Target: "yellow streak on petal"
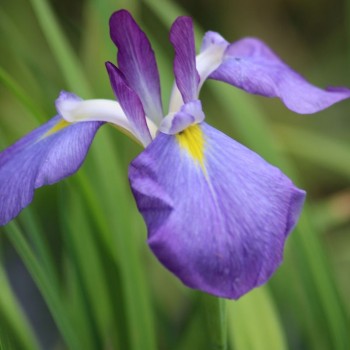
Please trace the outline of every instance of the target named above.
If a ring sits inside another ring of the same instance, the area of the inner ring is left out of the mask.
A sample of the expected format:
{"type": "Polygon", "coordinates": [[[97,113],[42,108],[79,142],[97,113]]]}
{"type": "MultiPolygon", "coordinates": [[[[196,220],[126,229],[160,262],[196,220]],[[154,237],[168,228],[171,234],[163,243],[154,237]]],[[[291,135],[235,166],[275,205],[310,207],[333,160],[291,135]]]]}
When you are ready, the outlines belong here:
{"type": "MultiPolygon", "coordinates": [[[[42,139],[51,135],[59,131],[74,123],[72,123],[69,122],[64,119],[62,119],[42,136],[41,139],[42,139]]],[[[121,127],[114,124],[109,124],[114,127],[118,130],[126,135],[134,141],[143,147],[142,143],[130,132],[127,130],[121,127]]]]}
{"type": "Polygon", "coordinates": [[[197,124],[188,127],[176,135],[176,138],[181,148],[187,151],[192,158],[199,163],[204,172],[206,172],[204,164],[204,157],[205,159],[204,153],[205,141],[203,133],[200,126],[197,124]]]}
{"type": "Polygon", "coordinates": [[[47,131],[43,137],[46,137],[51,135],[63,129],[71,124],[72,123],[70,123],[64,119],[61,120],[49,130],[47,131]]]}

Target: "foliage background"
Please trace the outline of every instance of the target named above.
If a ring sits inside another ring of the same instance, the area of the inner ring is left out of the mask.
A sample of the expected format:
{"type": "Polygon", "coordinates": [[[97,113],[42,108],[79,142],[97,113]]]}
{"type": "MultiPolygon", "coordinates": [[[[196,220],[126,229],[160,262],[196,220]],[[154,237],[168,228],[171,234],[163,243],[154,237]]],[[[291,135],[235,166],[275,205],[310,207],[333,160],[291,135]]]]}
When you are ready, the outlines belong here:
{"type": "MultiPolygon", "coordinates": [[[[0,349],[200,349],[225,348],[224,340],[216,338],[208,312],[208,297],[184,287],[156,261],[145,244],[146,230],[133,201],[127,180],[127,164],[142,150],[123,135],[106,126],[98,134],[85,163],[79,173],[59,184],[38,190],[33,203],[13,222],[0,230],[0,349]]],[[[168,39],[168,31],[172,22],[178,15],[189,14],[195,19],[198,46],[204,30],[219,31],[229,42],[245,36],[258,36],[266,42],[290,65],[317,85],[350,85],[350,3],[340,0],[255,0],[235,1],[183,0],[179,1],[43,0],[2,0],[0,4],[0,146],[4,148],[55,114],[54,101],[61,89],[72,91],[85,98],[113,98],[104,66],[106,60],[115,60],[116,50],[108,36],[108,20],[111,12],[128,7],[149,36],[156,54],[161,74],[164,103],[166,107],[172,81],[172,49],[168,39]]],[[[220,327],[227,327],[227,348],[232,349],[349,349],[350,267],[350,190],[349,100],[316,115],[300,116],[288,111],[279,101],[248,95],[224,84],[208,82],[201,97],[210,123],[249,147],[280,167],[308,192],[307,204],[298,227],[288,241],[284,264],[267,285],[252,292],[237,302],[225,301],[227,324],[222,320],[220,327]]]]}

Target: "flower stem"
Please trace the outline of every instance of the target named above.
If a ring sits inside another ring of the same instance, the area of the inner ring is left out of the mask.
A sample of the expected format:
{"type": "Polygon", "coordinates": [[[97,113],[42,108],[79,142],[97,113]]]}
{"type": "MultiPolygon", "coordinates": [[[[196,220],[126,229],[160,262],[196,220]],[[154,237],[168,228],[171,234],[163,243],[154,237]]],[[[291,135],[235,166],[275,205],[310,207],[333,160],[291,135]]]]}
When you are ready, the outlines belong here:
{"type": "Polygon", "coordinates": [[[207,294],[203,294],[202,298],[204,314],[205,314],[205,323],[206,321],[208,335],[210,342],[208,349],[215,350],[227,350],[227,328],[226,305],[226,300],[218,298],[207,294]]]}

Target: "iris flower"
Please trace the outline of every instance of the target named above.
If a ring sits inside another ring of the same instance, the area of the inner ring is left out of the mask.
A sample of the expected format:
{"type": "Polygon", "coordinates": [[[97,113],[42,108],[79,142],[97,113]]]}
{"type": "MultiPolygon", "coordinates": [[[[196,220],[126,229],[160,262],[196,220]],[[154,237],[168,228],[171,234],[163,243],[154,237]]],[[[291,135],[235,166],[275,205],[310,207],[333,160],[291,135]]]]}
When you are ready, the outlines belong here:
{"type": "Polygon", "coordinates": [[[196,57],[192,21],[187,17],[178,17],[170,30],[170,39],[175,51],[174,66],[175,81],[167,115],[163,113],[158,72],[155,56],[147,37],[127,11],[121,10],[112,15],[110,21],[110,35],[118,50],[118,67],[107,61],[106,66],[117,101],[105,100],[83,100],[72,93],[62,92],[56,102],[58,115],[11,146],[0,153],[0,225],[6,224],[31,202],[36,188],[55,183],[75,173],[82,164],[96,132],[105,123],[114,124],[146,148],[129,166],[129,180],[137,206],[147,225],[149,246],[160,262],[188,286],[222,297],[236,299],[256,287],[266,282],[281,263],[286,239],[296,224],[305,198],[305,192],[294,185],[291,180],[278,169],[247,148],[206,123],[204,113],[198,96],[203,83],[208,79],[223,81],[247,92],[268,97],[279,97],[290,110],[300,113],[314,113],[350,96],[350,90],[343,88],[318,89],[292,70],[261,41],[254,38],[245,38],[231,44],[215,32],[206,32],[199,53],[196,57]]]}

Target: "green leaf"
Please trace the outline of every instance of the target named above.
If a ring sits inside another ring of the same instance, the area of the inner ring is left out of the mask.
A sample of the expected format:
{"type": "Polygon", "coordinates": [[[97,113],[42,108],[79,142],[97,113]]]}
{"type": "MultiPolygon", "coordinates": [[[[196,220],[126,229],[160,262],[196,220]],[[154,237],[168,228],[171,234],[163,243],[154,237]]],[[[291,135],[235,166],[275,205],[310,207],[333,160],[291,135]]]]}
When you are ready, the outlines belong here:
{"type": "Polygon", "coordinates": [[[3,338],[5,342],[12,345],[3,345],[3,349],[9,349],[10,347],[14,349],[33,350],[39,349],[39,345],[26,317],[22,311],[20,306],[11,287],[7,278],[6,273],[2,266],[0,264],[0,286],[1,284],[0,293],[0,338],[3,338]]]}
{"type": "Polygon", "coordinates": [[[70,349],[75,350],[80,349],[80,343],[76,333],[75,333],[70,321],[67,316],[64,304],[63,304],[59,294],[59,290],[52,283],[52,279],[46,273],[42,265],[35,256],[32,251],[19,227],[15,222],[11,222],[3,229],[8,233],[8,237],[21,257],[42,294],[61,333],[70,349]]]}
{"type": "Polygon", "coordinates": [[[48,1],[42,0],[29,0],[32,6],[47,41],[53,53],[65,79],[67,82],[70,89],[79,95],[83,96],[85,98],[91,97],[92,95],[91,89],[75,53],[71,48],[69,43],[60,27],[58,20],[52,10],[48,1]]]}
{"type": "Polygon", "coordinates": [[[288,348],[286,342],[285,336],[278,316],[276,308],[270,295],[267,288],[263,287],[257,289],[242,297],[240,300],[227,302],[229,337],[231,343],[234,349],[257,350],[269,350],[273,349],[284,350],[288,348]]]}

